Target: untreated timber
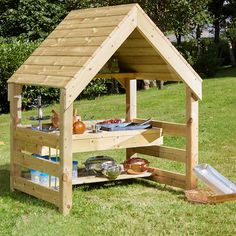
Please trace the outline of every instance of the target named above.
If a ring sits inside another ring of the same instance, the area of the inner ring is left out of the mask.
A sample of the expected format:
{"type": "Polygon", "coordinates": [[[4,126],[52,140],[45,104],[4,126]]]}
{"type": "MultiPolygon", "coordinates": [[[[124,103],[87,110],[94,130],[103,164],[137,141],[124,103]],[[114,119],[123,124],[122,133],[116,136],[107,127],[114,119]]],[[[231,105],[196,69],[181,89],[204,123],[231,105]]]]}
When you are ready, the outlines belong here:
{"type": "Polygon", "coordinates": [[[18,190],[26,193],[31,195],[35,197],[46,201],[54,204],[58,206],[59,204],[59,193],[57,190],[39,185],[27,179],[20,177],[16,177],[14,178],[14,182],[13,184],[14,188],[18,190]]]}
{"type": "Polygon", "coordinates": [[[164,184],[168,185],[185,189],[186,187],[186,183],[185,179],[186,179],[185,175],[173,172],[167,171],[161,169],[155,168],[148,168],[148,172],[151,172],[152,174],[152,176],[150,178],[151,180],[164,184]]]}
{"type": "Polygon", "coordinates": [[[140,147],[132,148],[132,152],[151,156],[157,157],[170,160],[179,162],[184,163],[186,163],[186,150],[182,149],[172,148],[174,147],[160,146],[149,146],[147,147],[140,147]]]}
{"type": "MultiPolygon", "coordinates": [[[[175,123],[171,122],[160,121],[156,120],[152,120],[151,123],[153,127],[163,128],[163,133],[164,135],[181,136],[185,137],[186,135],[186,124],[175,123]]],[[[137,118],[132,121],[136,122],[142,122],[146,120],[144,119],[137,118]]]]}
{"type": "Polygon", "coordinates": [[[59,177],[59,164],[54,162],[33,156],[32,155],[20,152],[17,152],[14,159],[14,163],[24,167],[27,168],[36,170],[55,176],[59,177]]]}
{"type": "Polygon", "coordinates": [[[59,135],[50,133],[47,133],[39,131],[31,130],[31,128],[19,127],[17,127],[15,136],[16,140],[19,140],[23,141],[27,143],[37,144],[41,146],[48,146],[54,148],[58,148],[59,146],[59,135]]]}

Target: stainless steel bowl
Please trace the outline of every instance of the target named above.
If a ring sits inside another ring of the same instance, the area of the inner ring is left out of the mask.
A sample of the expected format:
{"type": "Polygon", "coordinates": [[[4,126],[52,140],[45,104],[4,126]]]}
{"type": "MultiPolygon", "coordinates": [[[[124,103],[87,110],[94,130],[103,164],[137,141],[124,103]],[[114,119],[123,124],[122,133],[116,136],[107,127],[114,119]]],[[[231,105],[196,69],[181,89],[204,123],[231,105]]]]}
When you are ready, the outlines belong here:
{"type": "Polygon", "coordinates": [[[108,179],[113,180],[117,178],[121,173],[122,169],[120,165],[115,164],[108,161],[109,162],[106,162],[102,163],[101,168],[102,166],[102,174],[108,178],[108,179]]]}

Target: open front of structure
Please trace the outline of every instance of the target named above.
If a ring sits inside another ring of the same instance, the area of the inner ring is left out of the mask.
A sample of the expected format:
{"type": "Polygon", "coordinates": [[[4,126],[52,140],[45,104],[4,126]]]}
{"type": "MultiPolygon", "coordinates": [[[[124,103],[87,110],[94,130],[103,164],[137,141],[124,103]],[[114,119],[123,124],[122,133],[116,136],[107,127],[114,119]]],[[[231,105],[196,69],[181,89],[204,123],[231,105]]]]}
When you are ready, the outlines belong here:
{"type": "Polygon", "coordinates": [[[72,206],[72,185],[96,182],[109,181],[105,178],[87,177],[80,177],[72,181],[72,153],[117,149],[126,149],[126,159],[138,153],[180,162],[185,164],[185,175],[155,168],[149,167],[147,172],[137,175],[122,174],[116,179],[122,179],[143,177],[161,183],[186,189],[192,189],[196,187],[196,179],[193,174],[193,166],[198,162],[198,101],[202,96],[201,79],[196,73],[137,4],[106,7],[72,11],[33,53],[8,81],[9,85],[9,97],[11,113],[11,190],[16,189],[52,203],[59,207],[60,211],[64,214],[68,214],[72,206]],[[82,134],[73,134],[72,128],[73,106],[74,101],[92,79],[97,78],[116,78],[126,90],[126,110],[123,115],[127,122],[132,121],[141,123],[150,117],[137,117],[136,84],[138,79],[173,81],[182,81],[186,86],[186,123],[182,124],[163,121],[152,120],[150,129],[131,130],[91,133],[88,129],[82,134]],[[21,93],[23,85],[49,86],[60,89],[60,126],[58,131],[47,133],[21,125],[21,93]],[[45,187],[23,177],[21,173],[21,167],[32,169],[44,172],[59,179],[59,188],[45,187]],[[166,135],[186,137],[186,149],[180,149],[164,146],[162,138],[166,135]],[[31,154],[41,154],[44,148],[56,150],[60,157],[60,162],[55,162],[38,158],[31,154]],[[104,72],[104,65],[114,60],[118,62],[119,70],[104,72]]]}

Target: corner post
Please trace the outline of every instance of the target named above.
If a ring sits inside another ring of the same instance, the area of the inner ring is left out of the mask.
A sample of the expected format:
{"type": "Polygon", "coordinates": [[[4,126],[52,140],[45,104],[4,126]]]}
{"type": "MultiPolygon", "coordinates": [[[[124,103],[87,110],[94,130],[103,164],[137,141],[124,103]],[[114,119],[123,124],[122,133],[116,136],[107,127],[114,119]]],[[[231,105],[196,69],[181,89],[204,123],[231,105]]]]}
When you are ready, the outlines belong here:
{"type": "Polygon", "coordinates": [[[186,90],[186,123],[187,127],[186,142],[186,189],[193,189],[197,187],[197,179],[194,175],[193,170],[194,166],[198,163],[198,100],[194,95],[190,88],[187,85],[186,90]]]}
{"type": "MultiPolygon", "coordinates": [[[[126,91],[126,122],[128,122],[137,117],[137,80],[135,79],[130,79],[132,80],[126,79],[125,83],[126,91]]],[[[128,149],[127,147],[126,152],[126,157],[127,159],[135,155],[134,154],[131,150],[133,149],[128,149]]]]}
{"type": "Polygon", "coordinates": [[[15,134],[17,125],[21,123],[21,111],[22,101],[21,97],[22,87],[21,85],[16,85],[12,83],[8,84],[8,101],[10,101],[10,187],[11,191],[14,191],[14,177],[16,176],[20,176],[21,172],[21,167],[15,164],[14,165],[15,154],[17,150],[17,143],[15,138],[15,134]]]}
{"type": "Polygon", "coordinates": [[[59,208],[60,212],[64,215],[67,215],[70,211],[72,207],[72,133],[73,135],[72,128],[73,107],[73,103],[67,107],[66,106],[67,94],[65,89],[61,89],[60,98],[60,168],[59,170],[60,174],[59,195],[60,199],[59,208]]]}

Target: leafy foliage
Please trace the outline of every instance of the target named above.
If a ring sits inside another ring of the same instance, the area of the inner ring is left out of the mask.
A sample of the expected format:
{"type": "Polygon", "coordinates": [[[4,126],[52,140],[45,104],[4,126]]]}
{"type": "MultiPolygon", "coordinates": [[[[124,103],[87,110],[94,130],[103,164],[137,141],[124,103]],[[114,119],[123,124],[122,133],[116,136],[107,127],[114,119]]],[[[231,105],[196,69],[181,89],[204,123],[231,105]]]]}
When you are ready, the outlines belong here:
{"type": "MultiPolygon", "coordinates": [[[[38,42],[22,42],[18,40],[14,40],[11,42],[2,42],[0,45],[0,113],[9,112],[9,105],[7,99],[7,81],[11,76],[17,69],[27,58],[38,45],[38,42]]],[[[24,108],[29,108],[29,107],[37,97],[39,94],[42,95],[43,101],[48,104],[58,100],[59,96],[59,92],[57,89],[40,87],[24,86],[23,91],[23,98],[22,102],[24,108]]]]}
{"type": "Polygon", "coordinates": [[[34,40],[41,39],[45,38],[55,27],[62,19],[65,16],[66,12],[64,5],[57,1],[37,0],[39,1],[29,0],[22,0],[18,1],[10,1],[10,7],[5,9],[0,16],[0,34],[4,37],[8,37],[17,36],[24,39],[34,40]]]}

